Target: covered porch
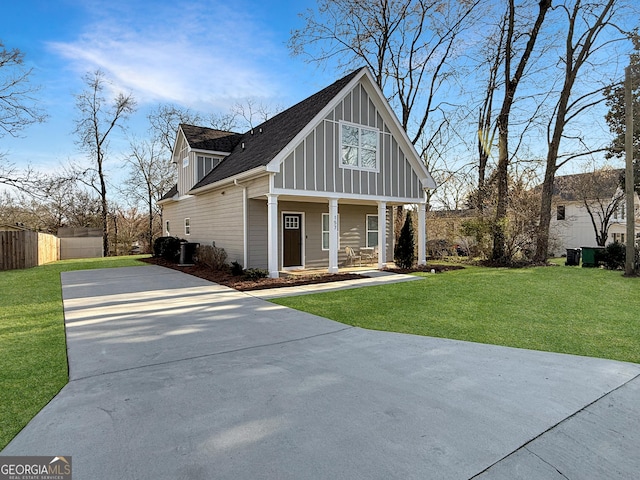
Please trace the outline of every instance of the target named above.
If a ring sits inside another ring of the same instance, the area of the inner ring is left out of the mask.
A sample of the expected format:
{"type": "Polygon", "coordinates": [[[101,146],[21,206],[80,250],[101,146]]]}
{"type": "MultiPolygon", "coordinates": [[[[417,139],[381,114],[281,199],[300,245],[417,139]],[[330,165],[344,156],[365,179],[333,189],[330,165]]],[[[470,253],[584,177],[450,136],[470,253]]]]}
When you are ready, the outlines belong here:
{"type": "MultiPolygon", "coordinates": [[[[281,272],[314,271],[334,273],[357,269],[384,269],[393,259],[393,208],[404,203],[365,199],[332,197],[316,197],[269,194],[267,198],[267,245],[268,269],[270,277],[277,278],[281,272]]],[[[426,265],[425,233],[426,201],[418,204],[418,265],[426,265]]]]}

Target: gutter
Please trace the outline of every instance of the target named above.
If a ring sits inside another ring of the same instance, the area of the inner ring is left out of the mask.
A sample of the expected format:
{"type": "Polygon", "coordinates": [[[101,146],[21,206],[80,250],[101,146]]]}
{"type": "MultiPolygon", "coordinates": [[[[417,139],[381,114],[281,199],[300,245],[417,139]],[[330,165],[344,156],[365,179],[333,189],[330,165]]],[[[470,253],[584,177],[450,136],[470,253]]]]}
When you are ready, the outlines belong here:
{"type": "Polygon", "coordinates": [[[260,166],[248,171],[246,171],[241,173],[221,180],[207,185],[204,185],[195,189],[191,189],[187,194],[196,195],[211,190],[225,186],[230,185],[234,185],[236,181],[240,181],[245,180],[252,177],[257,176],[262,173],[266,173],[266,166],[260,166]]]}

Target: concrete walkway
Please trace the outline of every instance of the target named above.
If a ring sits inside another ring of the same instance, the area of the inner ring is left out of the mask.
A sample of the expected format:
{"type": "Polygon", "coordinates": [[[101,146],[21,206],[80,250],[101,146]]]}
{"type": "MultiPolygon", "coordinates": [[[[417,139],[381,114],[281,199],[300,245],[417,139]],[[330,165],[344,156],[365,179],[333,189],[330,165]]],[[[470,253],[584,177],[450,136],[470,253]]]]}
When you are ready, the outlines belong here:
{"type": "Polygon", "coordinates": [[[471,479],[571,479],[636,478],[640,467],[640,365],[589,358],[358,329],[290,309],[172,270],[153,266],[63,273],[63,288],[71,381],[3,451],[4,455],[71,455],[76,479],[471,479]]]}
{"type": "Polygon", "coordinates": [[[334,282],[306,285],[276,288],[250,291],[246,293],[257,298],[267,299],[332,291],[393,283],[398,283],[410,281],[423,280],[424,277],[403,274],[399,274],[374,269],[370,270],[360,270],[352,273],[359,273],[364,278],[334,282]]]}

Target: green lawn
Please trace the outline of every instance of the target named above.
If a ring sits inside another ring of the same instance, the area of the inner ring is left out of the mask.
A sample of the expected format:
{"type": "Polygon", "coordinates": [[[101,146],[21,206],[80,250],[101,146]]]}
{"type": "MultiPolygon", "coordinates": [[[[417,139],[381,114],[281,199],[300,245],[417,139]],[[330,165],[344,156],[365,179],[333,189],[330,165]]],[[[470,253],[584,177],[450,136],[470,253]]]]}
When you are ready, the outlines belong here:
{"type": "Polygon", "coordinates": [[[138,261],[138,257],[109,257],[111,258],[63,261],[29,269],[0,272],[0,450],[4,447],[51,399],[68,381],[68,374],[61,290],[60,273],[64,271],[140,265],[147,265],[138,261]]]}
{"type": "Polygon", "coordinates": [[[624,278],[620,272],[574,267],[557,266],[520,269],[493,269],[474,267],[437,274],[421,274],[425,280],[397,284],[278,299],[274,302],[359,327],[540,350],[559,352],[640,363],[640,278],[624,278]]]}

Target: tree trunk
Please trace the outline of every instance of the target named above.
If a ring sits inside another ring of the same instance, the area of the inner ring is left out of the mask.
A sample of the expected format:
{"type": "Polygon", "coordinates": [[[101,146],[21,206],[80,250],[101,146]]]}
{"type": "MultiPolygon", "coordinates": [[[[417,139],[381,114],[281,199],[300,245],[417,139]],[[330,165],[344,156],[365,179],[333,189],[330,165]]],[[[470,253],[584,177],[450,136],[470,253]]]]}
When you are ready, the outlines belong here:
{"type": "Polygon", "coordinates": [[[553,189],[555,177],[555,170],[548,170],[545,174],[545,179],[543,183],[539,217],[539,222],[536,234],[537,239],[536,244],[536,252],[533,260],[540,263],[546,262],[547,258],[549,242],[549,231],[552,212],[551,211],[552,205],[553,189]]]}
{"type": "Polygon", "coordinates": [[[492,260],[499,262],[505,262],[505,229],[508,201],[508,166],[509,162],[508,153],[508,111],[502,112],[498,118],[498,133],[499,159],[496,174],[498,193],[495,218],[492,228],[493,230],[493,239],[492,260]]]}

